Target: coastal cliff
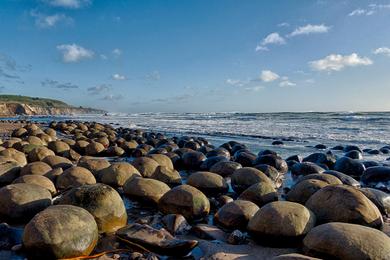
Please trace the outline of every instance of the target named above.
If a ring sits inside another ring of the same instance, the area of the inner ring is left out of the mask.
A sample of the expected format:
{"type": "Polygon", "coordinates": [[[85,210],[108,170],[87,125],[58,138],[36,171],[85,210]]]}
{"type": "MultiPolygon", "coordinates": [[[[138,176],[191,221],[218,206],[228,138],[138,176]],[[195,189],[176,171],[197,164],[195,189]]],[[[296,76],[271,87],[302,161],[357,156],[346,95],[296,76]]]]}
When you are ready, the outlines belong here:
{"type": "Polygon", "coordinates": [[[56,100],[52,99],[36,98],[22,96],[4,95],[0,95],[0,116],[5,117],[5,116],[28,115],[59,115],[82,114],[101,114],[107,111],[97,109],[80,107],[75,107],[67,104],[61,101],[56,100]]]}

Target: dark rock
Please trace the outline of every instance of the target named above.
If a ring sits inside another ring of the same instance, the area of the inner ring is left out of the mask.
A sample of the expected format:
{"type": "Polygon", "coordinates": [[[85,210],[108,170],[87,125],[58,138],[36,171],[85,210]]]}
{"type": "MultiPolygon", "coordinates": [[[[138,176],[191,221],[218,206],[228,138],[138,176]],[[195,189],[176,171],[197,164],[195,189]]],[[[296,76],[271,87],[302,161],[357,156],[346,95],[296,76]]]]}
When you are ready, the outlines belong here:
{"type": "Polygon", "coordinates": [[[334,166],[334,170],[337,171],[341,172],[355,178],[360,178],[360,177],[363,173],[365,169],[365,166],[360,162],[354,159],[352,159],[348,157],[340,157],[336,162],[334,166]]]}
{"type": "Polygon", "coordinates": [[[235,201],[228,203],[221,207],[217,212],[214,217],[214,221],[219,225],[225,228],[230,229],[242,229],[246,227],[249,221],[259,209],[257,205],[252,202],[240,199],[235,201]]]}
{"type": "Polygon", "coordinates": [[[351,177],[343,173],[333,170],[326,170],[328,171],[324,171],[323,174],[331,175],[336,177],[341,180],[341,181],[343,184],[355,187],[360,187],[360,183],[358,181],[351,177]]]}

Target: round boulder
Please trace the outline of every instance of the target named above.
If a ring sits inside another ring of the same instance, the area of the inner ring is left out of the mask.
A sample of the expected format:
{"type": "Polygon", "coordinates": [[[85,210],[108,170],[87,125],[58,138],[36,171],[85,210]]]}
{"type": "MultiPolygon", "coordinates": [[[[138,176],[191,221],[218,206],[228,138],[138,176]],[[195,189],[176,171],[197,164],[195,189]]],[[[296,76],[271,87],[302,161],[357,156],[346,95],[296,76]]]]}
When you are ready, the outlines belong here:
{"type": "Polygon", "coordinates": [[[262,182],[266,182],[273,186],[272,182],[264,173],[259,170],[255,168],[249,167],[243,167],[243,168],[236,170],[231,177],[231,183],[232,187],[235,192],[240,193],[251,186],[252,185],[256,183],[262,182]]]}
{"type": "Polygon", "coordinates": [[[319,257],[326,259],[343,259],[347,260],[366,259],[389,259],[390,253],[390,238],[384,233],[375,229],[359,225],[335,222],[320,225],[312,229],[307,235],[303,241],[304,245],[304,250],[306,254],[319,257]]]}
{"type": "Polygon", "coordinates": [[[358,190],[352,187],[344,185],[330,185],[321,189],[312,195],[307,201],[305,205],[314,212],[317,217],[318,223],[337,222],[342,222],[358,224],[376,228],[381,228],[383,224],[383,220],[379,210],[366,196],[358,190]]]}
{"type": "Polygon", "coordinates": [[[51,150],[46,147],[42,146],[32,149],[28,154],[28,157],[30,162],[41,161],[46,157],[50,155],[55,155],[55,153],[51,150]]]}
{"type": "Polygon", "coordinates": [[[182,182],[181,176],[180,176],[179,172],[173,169],[170,169],[164,166],[158,166],[151,178],[161,181],[167,184],[168,185],[173,186],[180,185],[182,182]]]}
{"type": "Polygon", "coordinates": [[[228,161],[221,161],[216,163],[210,168],[210,172],[213,172],[218,174],[222,176],[222,177],[226,177],[231,175],[233,174],[235,170],[242,168],[242,165],[236,162],[228,161]]]}
{"type": "Polygon", "coordinates": [[[288,192],[286,196],[286,200],[299,203],[304,205],[309,198],[316,192],[322,188],[330,184],[326,182],[321,180],[315,179],[307,179],[302,181],[301,181],[292,187],[290,191],[288,192]]]}
{"type": "Polygon", "coordinates": [[[93,216],[86,210],[82,208],[70,205],[57,205],[50,207],[36,215],[25,227],[23,235],[23,246],[28,252],[36,258],[43,259],[51,259],[70,258],[89,255],[92,251],[97,243],[98,237],[98,228],[93,216]]]}
{"type": "Polygon", "coordinates": [[[160,199],[158,204],[158,208],[165,214],[182,214],[186,219],[190,219],[194,220],[199,219],[206,217],[209,213],[210,209],[210,203],[206,196],[199,190],[189,185],[181,185],[172,189],[163,195],[160,199]]]}
{"type": "Polygon", "coordinates": [[[28,175],[44,175],[48,173],[48,172],[52,170],[52,167],[46,163],[45,162],[37,161],[38,162],[33,162],[28,164],[22,168],[20,174],[21,176],[28,175]]]}
{"type": "Polygon", "coordinates": [[[129,163],[125,162],[113,162],[109,167],[102,170],[98,173],[99,178],[101,182],[109,185],[113,187],[122,187],[125,183],[128,180],[133,177],[137,176],[141,176],[141,175],[135,167],[129,163]]]}
{"type": "Polygon", "coordinates": [[[260,209],[248,223],[248,230],[254,237],[257,241],[266,244],[276,245],[279,247],[284,247],[299,243],[300,240],[314,227],[316,220],[315,215],[303,205],[297,203],[285,201],[275,201],[267,204],[260,209]]]}
{"type": "Polygon", "coordinates": [[[334,166],[334,170],[337,171],[341,172],[354,178],[360,178],[360,177],[363,173],[365,169],[365,168],[364,164],[354,159],[347,157],[340,157],[336,162],[334,166]]]}
{"type": "Polygon", "coordinates": [[[250,201],[261,207],[266,204],[270,202],[276,201],[278,200],[278,196],[277,192],[273,186],[270,183],[266,182],[260,182],[252,185],[242,192],[238,198],[237,199],[250,201]]]}
{"type": "Polygon", "coordinates": [[[60,197],[56,202],[58,204],[74,205],[86,209],[95,219],[100,233],[109,233],[114,232],[127,224],[127,215],[124,203],[121,197],[117,191],[108,185],[97,183],[98,184],[85,185],[71,189],[60,197]]]}
{"type": "Polygon", "coordinates": [[[228,184],[226,182],[223,177],[217,174],[211,172],[201,171],[200,172],[196,172],[191,174],[188,178],[187,180],[187,184],[197,188],[206,194],[218,194],[227,192],[229,188],[228,184]]]}
{"type": "Polygon", "coordinates": [[[85,184],[95,184],[96,180],[92,173],[87,169],[82,167],[76,166],[69,168],[57,177],[56,181],[56,185],[57,189],[62,190],[72,187],[76,187],[81,186],[85,184]]]}
{"type": "Polygon", "coordinates": [[[220,208],[217,212],[214,217],[215,222],[225,228],[232,229],[244,229],[247,225],[249,221],[255,214],[259,209],[257,205],[252,202],[244,200],[237,200],[226,204],[220,208]]]}
{"type": "Polygon", "coordinates": [[[21,176],[14,180],[13,183],[25,183],[34,184],[42,187],[48,190],[51,194],[52,195],[56,194],[56,189],[54,183],[48,178],[44,176],[40,175],[23,175],[25,176],[21,176]]]}
{"type": "Polygon", "coordinates": [[[0,165],[0,186],[6,185],[11,183],[19,176],[21,169],[20,165],[18,162],[11,160],[6,160],[8,161],[1,162],[0,165]]]}
{"type": "Polygon", "coordinates": [[[131,164],[136,168],[143,177],[150,177],[154,174],[156,170],[159,165],[157,161],[153,160],[152,158],[146,157],[138,157],[138,158],[134,160],[131,164]]]}
{"type": "Polygon", "coordinates": [[[126,195],[132,198],[143,201],[147,202],[151,202],[157,204],[163,195],[170,190],[168,185],[160,181],[153,179],[139,177],[135,177],[130,179],[124,184],[123,189],[126,195]]]}

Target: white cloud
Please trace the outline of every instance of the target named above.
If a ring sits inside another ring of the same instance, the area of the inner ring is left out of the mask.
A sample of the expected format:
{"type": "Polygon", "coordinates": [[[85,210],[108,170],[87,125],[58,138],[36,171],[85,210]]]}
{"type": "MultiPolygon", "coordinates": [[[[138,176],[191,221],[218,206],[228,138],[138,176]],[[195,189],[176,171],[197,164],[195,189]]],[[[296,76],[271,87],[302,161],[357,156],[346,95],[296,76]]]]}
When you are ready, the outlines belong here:
{"type": "Polygon", "coordinates": [[[255,49],[256,52],[263,51],[269,51],[268,47],[259,45],[257,45],[255,49]]]}
{"type": "Polygon", "coordinates": [[[364,15],[368,12],[366,11],[368,10],[362,9],[358,8],[360,9],[356,9],[352,11],[352,12],[347,15],[349,16],[357,16],[364,15]]]}
{"type": "Polygon", "coordinates": [[[367,57],[360,57],[358,54],[354,53],[350,54],[352,55],[345,55],[345,56],[338,54],[332,54],[327,56],[323,59],[318,60],[309,62],[310,67],[314,70],[321,71],[339,71],[345,68],[346,67],[365,66],[373,64],[372,60],[371,60],[367,57]]]}
{"type": "Polygon", "coordinates": [[[289,27],[290,25],[290,24],[286,22],[281,22],[283,23],[280,23],[276,26],[281,27],[289,27]]]}
{"type": "Polygon", "coordinates": [[[226,80],[226,84],[227,84],[237,87],[242,87],[248,83],[249,82],[245,82],[241,80],[230,79],[230,78],[226,80]]]}
{"type": "Polygon", "coordinates": [[[91,0],[45,0],[43,1],[47,3],[50,5],[55,7],[59,7],[73,9],[78,9],[80,8],[88,5],[91,4],[91,0]]]}
{"type": "Polygon", "coordinates": [[[296,86],[296,83],[294,83],[288,80],[284,80],[280,82],[279,85],[281,87],[287,87],[296,86]]]}
{"type": "Polygon", "coordinates": [[[390,57],[390,48],[386,47],[380,47],[373,51],[373,53],[379,55],[377,54],[382,54],[390,57]]]}
{"type": "Polygon", "coordinates": [[[63,61],[67,63],[77,62],[82,60],[89,59],[94,57],[94,52],[83,47],[75,44],[71,44],[66,44],[58,45],[57,48],[62,54],[63,61]]]}
{"type": "Polygon", "coordinates": [[[107,101],[116,101],[124,98],[123,97],[123,96],[119,94],[115,95],[113,94],[109,94],[100,99],[107,101]]]}
{"type": "Polygon", "coordinates": [[[30,11],[30,15],[35,18],[35,23],[38,27],[43,28],[48,28],[53,27],[60,23],[70,24],[73,23],[73,19],[63,14],[59,14],[47,15],[34,11],[30,11]]]}
{"type": "Polygon", "coordinates": [[[245,90],[247,91],[251,91],[256,92],[261,90],[265,88],[262,86],[254,86],[252,87],[246,87],[245,90]]]}
{"type": "Polygon", "coordinates": [[[262,81],[267,82],[271,82],[277,80],[279,77],[279,75],[269,70],[263,70],[261,73],[260,78],[262,81]]]}
{"type": "Polygon", "coordinates": [[[272,44],[281,45],[286,43],[284,38],[277,33],[278,32],[273,32],[265,37],[262,42],[261,45],[265,46],[266,45],[272,44]]]}
{"type": "Polygon", "coordinates": [[[118,73],[112,75],[112,79],[117,80],[126,80],[126,77],[124,75],[116,74],[118,73]]]}
{"type": "Polygon", "coordinates": [[[316,34],[323,33],[327,33],[330,29],[330,27],[323,24],[317,25],[307,24],[307,25],[296,28],[293,32],[289,34],[289,37],[292,37],[300,35],[316,34]]]}
{"type": "Polygon", "coordinates": [[[116,57],[118,57],[122,55],[122,50],[121,50],[117,48],[116,47],[113,51],[112,49],[112,54],[116,57]]]}
{"type": "Polygon", "coordinates": [[[369,4],[366,9],[360,8],[356,9],[349,13],[348,16],[369,16],[374,14],[378,12],[379,11],[386,10],[390,10],[390,4],[369,4]]]}

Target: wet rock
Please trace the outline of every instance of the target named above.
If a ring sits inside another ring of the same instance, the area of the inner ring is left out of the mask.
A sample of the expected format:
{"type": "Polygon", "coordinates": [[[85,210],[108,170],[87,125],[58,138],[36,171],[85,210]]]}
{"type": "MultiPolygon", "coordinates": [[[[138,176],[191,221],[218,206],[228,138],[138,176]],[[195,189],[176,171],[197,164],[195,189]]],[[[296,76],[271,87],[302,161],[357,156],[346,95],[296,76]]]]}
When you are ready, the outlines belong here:
{"type": "Polygon", "coordinates": [[[44,162],[39,161],[37,162],[30,163],[26,165],[21,169],[20,174],[21,176],[26,175],[44,175],[48,173],[48,172],[52,170],[52,167],[46,163],[44,162]]]}
{"type": "Polygon", "coordinates": [[[232,187],[235,192],[240,193],[251,186],[252,185],[256,183],[263,182],[270,183],[268,184],[273,185],[272,181],[263,173],[255,168],[249,167],[245,167],[235,171],[231,177],[231,183],[232,187]]]}
{"type": "Polygon", "coordinates": [[[191,230],[196,236],[202,239],[209,240],[215,240],[224,241],[226,240],[228,235],[225,232],[218,228],[218,227],[206,224],[198,224],[194,226],[193,226],[191,230]]]}
{"type": "Polygon", "coordinates": [[[291,161],[302,162],[303,159],[302,156],[298,155],[291,155],[293,156],[288,156],[290,157],[286,158],[286,161],[291,161]]]}
{"type": "Polygon", "coordinates": [[[341,180],[337,177],[333,175],[327,174],[323,174],[326,172],[324,172],[320,174],[310,174],[305,176],[301,176],[296,180],[296,184],[302,181],[312,179],[323,181],[329,184],[343,184],[341,180]]]}
{"type": "Polygon", "coordinates": [[[353,145],[349,145],[345,146],[343,150],[345,153],[355,150],[360,152],[360,153],[364,152],[357,146],[353,145]]]}
{"type": "Polygon", "coordinates": [[[221,161],[215,164],[210,168],[210,172],[213,172],[218,174],[222,176],[222,177],[226,177],[231,175],[233,174],[235,170],[242,168],[241,164],[237,163],[238,162],[226,161],[221,161]]]}
{"type": "Polygon", "coordinates": [[[379,155],[381,152],[379,150],[375,149],[371,149],[366,153],[373,155],[379,155]]]}
{"type": "Polygon", "coordinates": [[[42,187],[48,190],[51,194],[52,195],[56,194],[56,189],[54,184],[51,180],[44,176],[40,175],[23,175],[25,176],[21,176],[14,180],[13,183],[27,183],[37,185],[42,187]]]}
{"type": "Polygon", "coordinates": [[[193,220],[199,219],[203,218],[207,216],[210,210],[210,203],[206,196],[199,190],[189,185],[181,185],[172,189],[166,193],[160,199],[158,205],[159,210],[166,214],[182,214],[186,219],[193,220]]]}
{"type": "Polygon", "coordinates": [[[248,151],[239,152],[238,150],[234,156],[234,161],[241,164],[244,167],[249,167],[253,165],[255,160],[257,159],[256,155],[248,151]]]}
{"type": "MultiPolygon", "coordinates": [[[[12,247],[16,245],[21,244],[22,240],[21,238],[22,234],[21,229],[12,227],[6,223],[1,223],[0,226],[0,251],[5,250],[11,250],[12,247]]],[[[1,255],[0,253],[0,257],[1,259],[1,255]]]]}
{"type": "Polygon", "coordinates": [[[206,161],[206,157],[203,153],[199,152],[194,151],[190,152],[187,152],[183,154],[182,158],[183,162],[183,166],[187,169],[191,169],[193,170],[200,169],[200,166],[205,159],[206,161]]]}
{"type": "Polygon", "coordinates": [[[384,192],[377,189],[369,188],[361,188],[360,191],[375,204],[383,215],[385,215],[390,214],[390,194],[384,192]]]}
{"type": "Polygon", "coordinates": [[[104,151],[105,149],[104,145],[98,142],[92,141],[85,147],[85,154],[91,156],[98,155],[104,151]]]}
{"type": "Polygon", "coordinates": [[[0,189],[0,216],[7,220],[15,222],[22,222],[29,219],[42,210],[51,205],[52,201],[52,196],[48,190],[40,186],[31,184],[23,183],[17,183],[8,185],[0,189]]]}
{"type": "Polygon", "coordinates": [[[181,214],[168,214],[163,217],[162,221],[167,231],[171,233],[173,236],[186,234],[191,228],[191,227],[186,220],[181,214]]]}
{"type": "Polygon", "coordinates": [[[28,154],[28,158],[30,162],[41,161],[47,156],[51,155],[55,155],[55,153],[51,150],[46,147],[42,146],[41,147],[37,147],[31,150],[28,154]]]}
{"type": "Polygon", "coordinates": [[[61,196],[56,202],[58,205],[71,205],[83,208],[89,212],[94,218],[97,224],[100,233],[107,233],[114,232],[120,228],[124,227],[127,223],[127,215],[124,203],[117,191],[105,184],[97,183],[98,184],[85,185],[71,189],[61,196]]]}
{"type": "Polygon", "coordinates": [[[78,165],[78,166],[83,167],[89,170],[95,176],[103,169],[104,169],[110,166],[110,164],[106,159],[90,157],[83,157],[79,160],[78,165]]]}
{"type": "Polygon", "coordinates": [[[24,166],[27,164],[27,160],[25,155],[24,153],[17,150],[13,148],[8,148],[0,152],[0,156],[2,156],[6,157],[11,158],[19,163],[20,166],[24,166]]]}
{"type": "Polygon", "coordinates": [[[217,174],[210,172],[200,171],[202,172],[197,172],[193,173],[189,176],[187,180],[187,184],[192,186],[195,187],[201,191],[206,194],[218,194],[227,192],[229,188],[228,185],[224,179],[224,178],[217,174]]]}
{"type": "Polygon", "coordinates": [[[109,146],[106,151],[107,152],[105,152],[107,156],[111,156],[112,157],[116,156],[120,157],[125,154],[124,148],[123,150],[121,147],[115,146],[109,146]]]}
{"type": "Polygon", "coordinates": [[[311,162],[317,164],[324,164],[328,166],[329,167],[333,167],[336,161],[336,157],[332,154],[322,153],[314,153],[308,156],[303,159],[303,162],[311,162]]]}
{"type": "Polygon", "coordinates": [[[70,146],[66,143],[62,141],[56,140],[58,141],[53,141],[48,143],[48,148],[52,150],[55,154],[60,155],[64,154],[65,152],[70,150],[70,146]]]}
{"type": "Polygon", "coordinates": [[[204,160],[200,166],[200,169],[204,171],[209,171],[210,168],[215,164],[219,162],[228,162],[228,159],[224,156],[211,156],[213,157],[208,157],[205,161],[204,160]]]}
{"type": "Polygon", "coordinates": [[[293,186],[286,196],[286,200],[299,203],[304,205],[309,198],[316,192],[322,188],[329,185],[330,184],[326,182],[321,180],[315,179],[309,179],[301,181],[300,182],[293,186]]]}
{"type": "Polygon", "coordinates": [[[51,155],[47,156],[41,161],[46,163],[49,165],[53,168],[60,168],[65,169],[69,168],[73,166],[72,162],[68,159],[64,157],[54,155],[51,155]]]}
{"type": "Polygon", "coordinates": [[[62,168],[56,168],[54,169],[53,169],[46,173],[44,176],[48,178],[55,184],[56,184],[57,177],[63,173],[63,172],[62,168]]]}
{"type": "Polygon", "coordinates": [[[132,224],[120,229],[116,232],[116,236],[123,242],[129,241],[131,245],[139,245],[144,248],[152,252],[163,255],[176,256],[185,256],[189,254],[192,250],[198,243],[196,240],[183,240],[174,238],[169,232],[163,229],[157,230],[147,225],[136,224],[132,224]]]}
{"type": "Polygon", "coordinates": [[[274,182],[275,182],[275,185],[279,187],[282,183],[281,177],[283,176],[277,171],[277,169],[272,166],[265,164],[258,164],[260,165],[256,165],[253,167],[261,171],[274,182]]]}
{"type": "Polygon", "coordinates": [[[85,184],[95,184],[96,180],[92,173],[87,169],[82,167],[76,166],[69,168],[59,175],[56,180],[56,185],[57,189],[62,190],[72,187],[77,187],[81,186],[85,184]]]}
{"type": "Polygon", "coordinates": [[[261,207],[266,204],[273,201],[277,201],[278,199],[278,195],[275,189],[270,183],[266,182],[260,182],[252,185],[242,192],[238,198],[238,199],[250,201],[261,207]]]}
{"type": "Polygon", "coordinates": [[[159,165],[156,161],[151,158],[147,157],[140,157],[136,159],[131,163],[135,168],[136,168],[143,177],[150,177],[154,174],[156,170],[159,165]]]}
{"type": "Polygon", "coordinates": [[[130,179],[134,177],[140,176],[141,178],[141,175],[137,169],[132,165],[126,162],[114,162],[108,167],[102,170],[98,173],[98,177],[101,181],[101,182],[111,186],[114,187],[121,187],[130,179]]]}
{"type": "Polygon", "coordinates": [[[291,169],[291,175],[292,173],[293,177],[297,177],[301,175],[305,176],[306,175],[318,173],[321,173],[325,171],[323,168],[314,163],[310,162],[303,162],[301,163],[297,163],[293,165],[291,169]]]}
{"type": "Polygon", "coordinates": [[[337,177],[343,184],[355,187],[360,187],[360,183],[358,181],[351,177],[343,173],[337,171],[331,170],[326,170],[328,171],[324,171],[323,174],[331,175],[337,177]]]}
{"type": "Polygon", "coordinates": [[[182,180],[180,175],[179,172],[173,169],[170,169],[164,166],[158,166],[155,171],[151,177],[152,178],[160,181],[165,183],[170,186],[176,186],[182,184],[182,180]]]}
{"type": "Polygon", "coordinates": [[[132,198],[150,203],[157,204],[163,195],[170,190],[168,185],[158,180],[139,177],[134,177],[125,182],[123,189],[126,195],[132,198]]]}
{"type": "Polygon", "coordinates": [[[340,145],[338,145],[333,147],[332,146],[331,150],[343,151],[344,150],[344,146],[340,145]]]}
{"type": "Polygon", "coordinates": [[[363,159],[363,157],[362,153],[356,150],[351,150],[353,151],[350,151],[344,154],[345,157],[350,157],[348,158],[359,160],[363,159]]]}
{"type": "Polygon", "coordinates": [[[327,146],[323,144],[318,144],[314,146],[314,148],[323,150],[327,149],[327,146]]]}
{"type": "Polygon", "coordinates": [[[266,164],[272,166],[277,169],[280,173],[286,173],[288,170],[288,166],[286,162],[287,161],[285,161],[279,157],[274,155],[263,155],[263,156],[256,157],[258,158],[254,161],[253,165],[264,164],[266,164]]]}
{"type": "Polygon", "coordinates": [[[367,185],[374,185],[380,182],[384,183],[389,182],[390,182],[390,167],[384,166],[377,166],[375,167],[371,167],[366,169],[363,173],[361,177],[361,181],[367,185]]]}
{"type": "Polygon", "coordinates": [[[246,236],[239,230],[234,230],[229,236],[227,240],[228,243],[233,245],[237,245],[245,243],[246,239],[246,236]]]}
{"type": "Polygon", "coordinates": [[[341,172],[345,174],[354,178],[360,178],[360,177],[363,173],[365,169],[365,166],[360,162],[354,159],[352,159],[348,157],[340,157],[336,162],[334,166],[334,170],[337,171],[341,172]]]}
{"type": "Polygon", "coordinates": [[[304,250],[307,254],[320,257],[326,259],[343,259],[347,260],[366,259],[388,259],[390,252],[390,238],[382,232],[375,229],[355,224],[339,223],[328,223],[315,227],[308,233],[303,242],[304,244],[304,250]]]}
{"type": "Polygon", "coordinates": [[[308,256],[296,253],[292,253],[288,254],[285,254],[277,256],[271,259],[274,260],[321,260],[321,259],[308,256]]]}
{"type": "Polygon", "coordinates": [[[376,228],[381,228],[383,224],[383,219],[377,207],[362,193],[358,190],[352,187],[344,185],[330,185],[321,189],[312,195],[307,201],[305,205],[311,210],[313,211],[317,218],[318,223],[337,222],[353,223],[376,228]]]}
{"type": "Polygon", "coordinates": [[[23,247],[33,256],[40,259],[57,258],[67,258],[90,255],[96,244],[98,239],[98,228],[93,216],[86,210],[79,207],[68,205],[57,205],[48,208],[35,216],[26,226],[23,235],[23,247]]]}
{"type": "Polygon", "coordinates": [[[285,144],[281,141],[277,140],[278,141],[274,141],[273,140],[272,145],[279,145],[280,146],[285,144]]]}
{"type": "Polygon", "coordinates": [[[19,176],[21,169],[20,165],[18,162],[10,160],[11,161],[6,160],[8,161],[2,162],[0,164],[0,186],[6,185],[11,183],[19,176]]]}
{"type": "Polygon", "coordinates": [[[272,202],[262,207],[250,220],[248,224],[248,230],[253,237],[260,243],[270,245],[274,245],[280,247],[284,247],[299,243],[300,240],[314,227],[316,220],[315,215],[303,205],[297,203],[284,201],[278,201],[276,202],[272,202]]]}
{"type": "Polygon", "coordinates": [[[169,169],[174,169],[173,163],[172,163],[171,159],[167,156],[163,154],[150,154],[146,156],[154,160],[161,166],[167,167],[169,169]]]}
{"type": "Polygon", "coordinates": [[[244,229],[247,225],[249,221],[259,209],[257,205],[252,202],[244,200],[237,200],[226,204],[220,208],[217,212],[214,217],[214,221],[219,225],[225,228],[230,229],[244,229]]]}

